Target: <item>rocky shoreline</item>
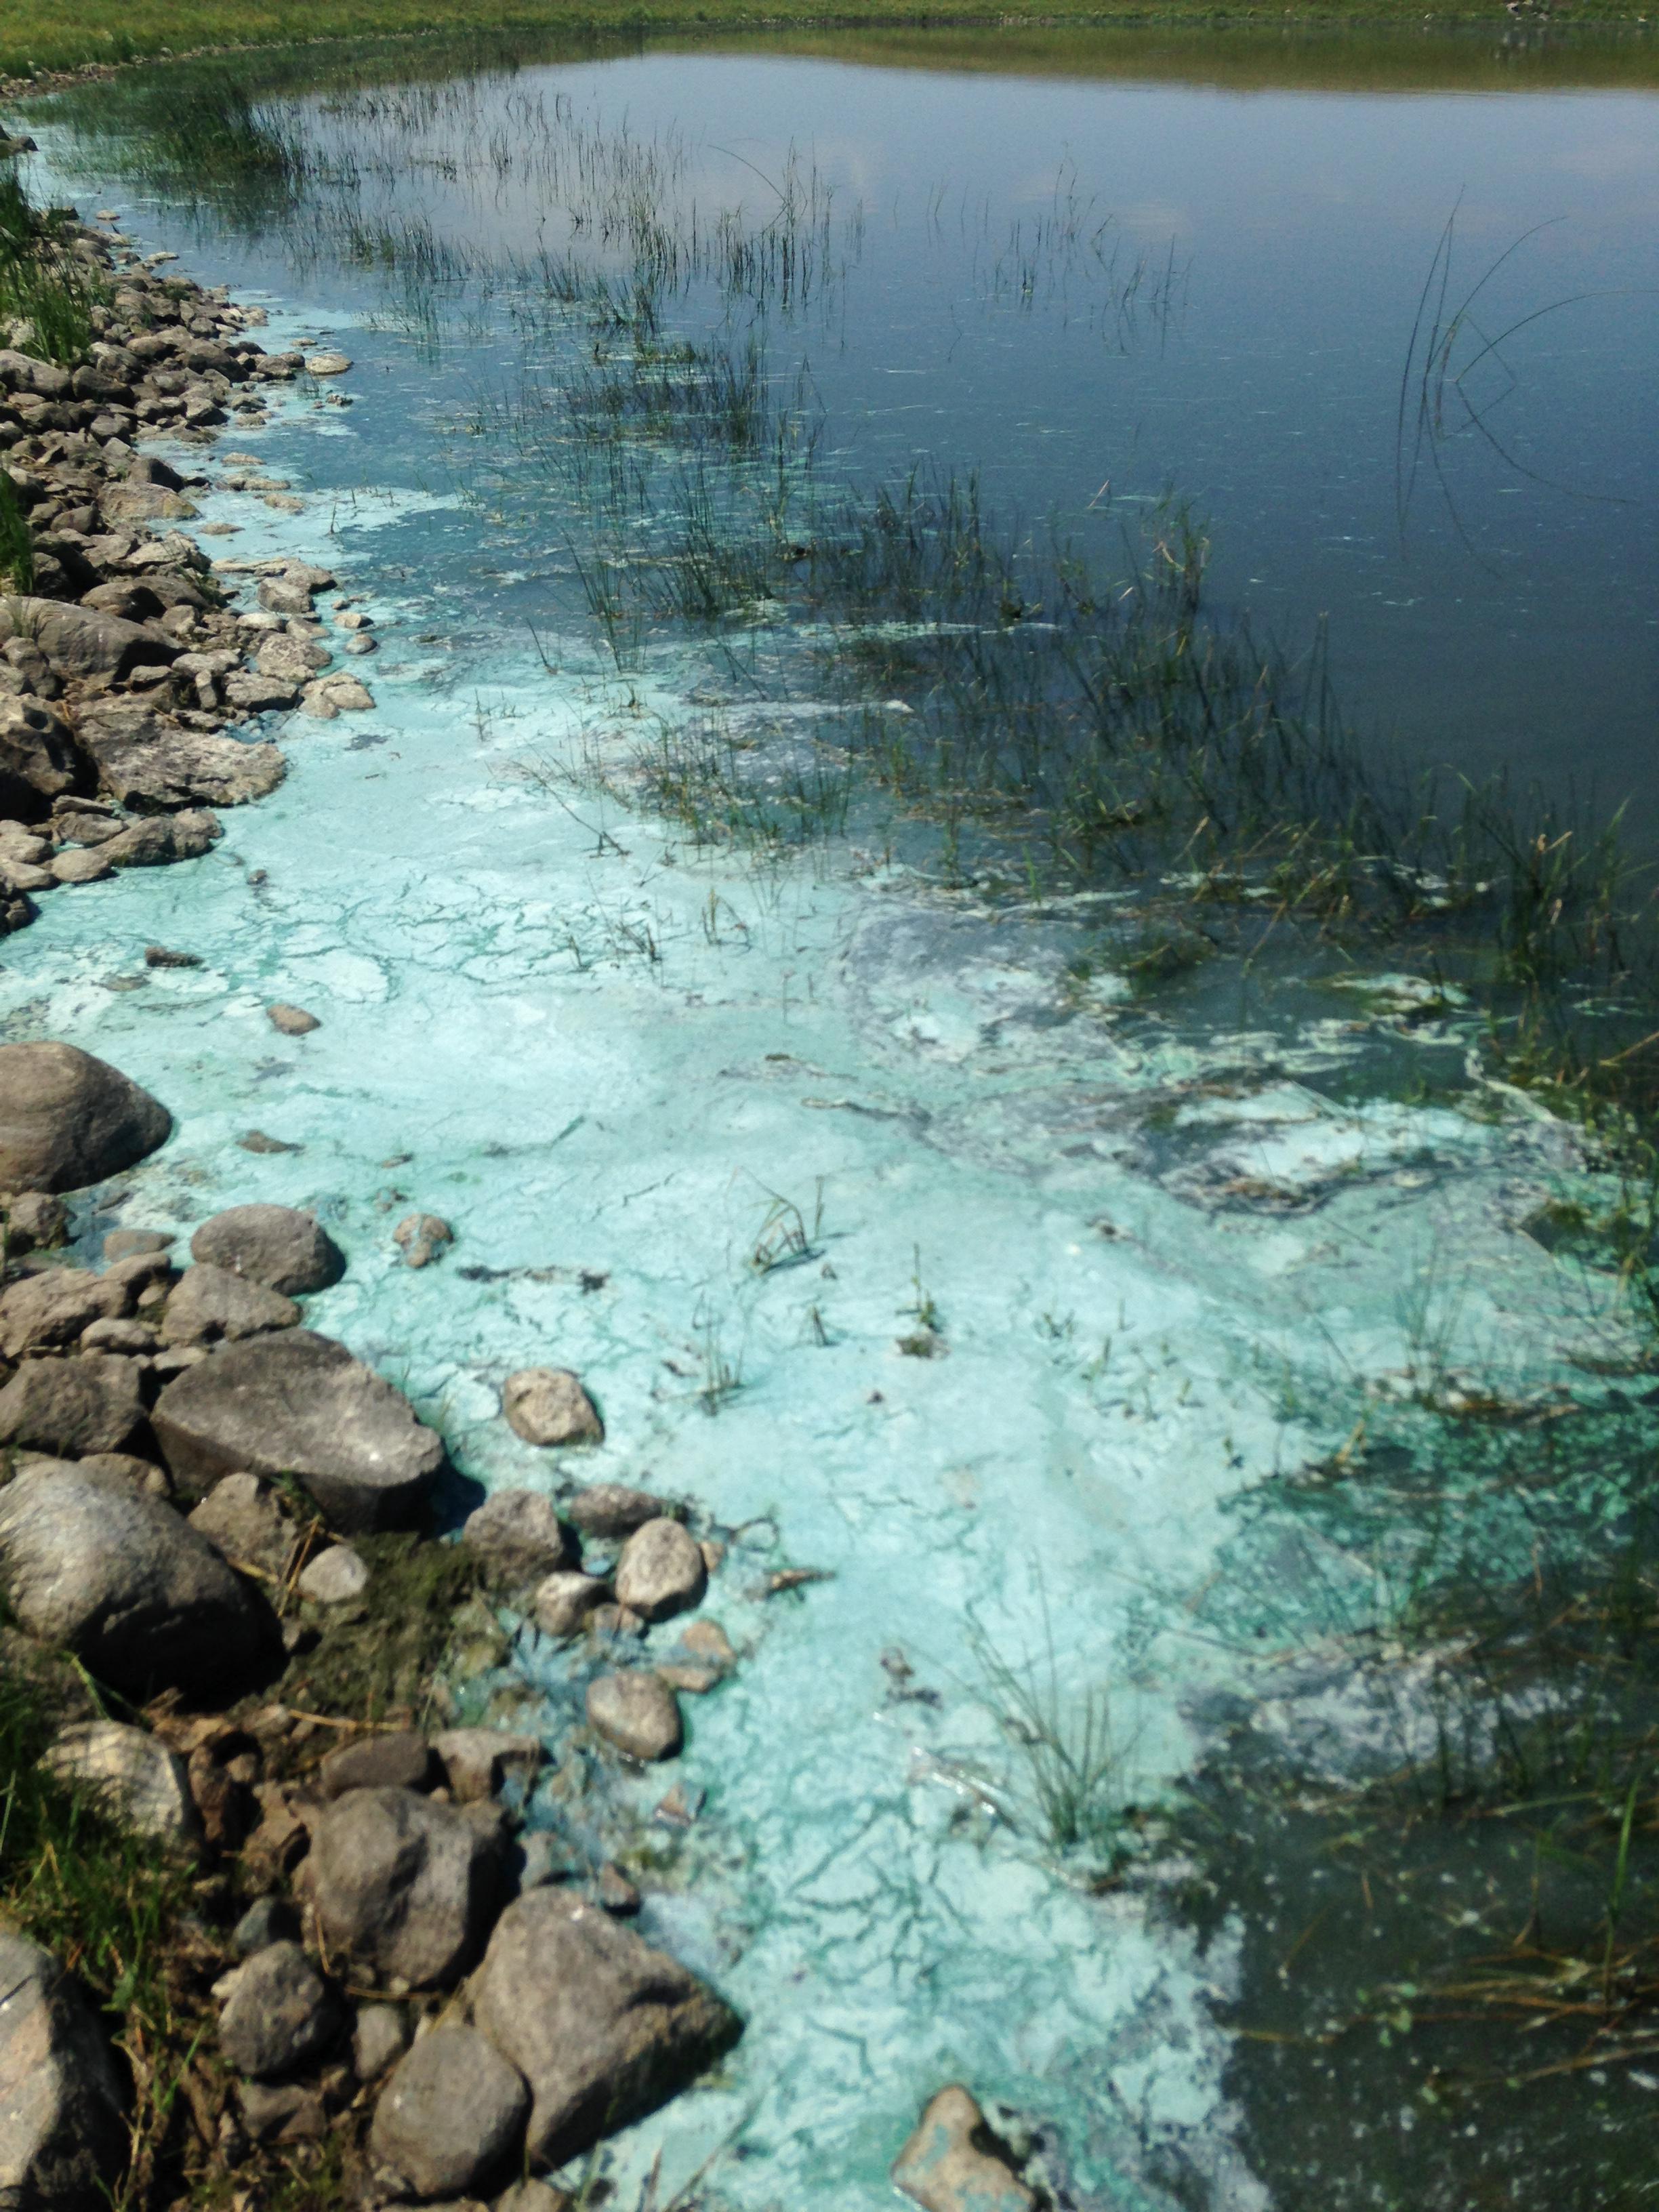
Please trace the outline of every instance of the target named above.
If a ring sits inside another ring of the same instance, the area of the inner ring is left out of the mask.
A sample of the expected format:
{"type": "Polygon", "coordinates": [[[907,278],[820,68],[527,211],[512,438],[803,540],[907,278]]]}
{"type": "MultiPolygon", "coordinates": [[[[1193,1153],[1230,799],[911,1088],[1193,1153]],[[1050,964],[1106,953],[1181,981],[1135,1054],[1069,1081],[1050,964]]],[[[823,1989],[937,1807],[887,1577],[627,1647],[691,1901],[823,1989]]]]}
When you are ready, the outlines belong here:
{"type": "MultiPolygon", "coordinates": [[[[98,2203],[261,2206],[312,2155],[312,2192],[283,2203],[495,2204],[498,2212],[556,2212],[578,2200],[541,2180],[720,2061],[743,2025],[716,1992],[628,1926],[641,1893],[623,1866],[574,1857],[523,1814],[538,1777],[568,1754],[509,1711],[467,1724],[450,1685],[458,1630],[498,1647],[505,1625],[581,1648],[583,1753],[643,1773],[683,1749],[683,1698],[715,1692],[738,1656],[702,1605],[725,1554],[681,1502],[611,1485],[496,1492],[447,1541],[435,1532],[446,1450],[398,1390],[307,1322],[303,1301],[339,1279],[349,1261],[311,1215],[270,1205],[236,1206],[198,1226],[184,1255],[171,1224],[111,1232],[94,1267],[67,1254],[70,1194],[136,1166],[172,1133],[166,1105],[67,1043],[1,1045],[0,1583],[5,1677],[50,1723],[40,1765],[76,1814],[185,1875],[191,1905],[167,1929],[166,1968],[188,2045],[166,2099],[53,1952],[0,1921],[0,2202],[58,2212],[98,2203]]],[[[334,662],[373,653],[373,625],[329,570],[292,561],[215,566],[173,523],[191,518],[191,474],[140,449],[152,434],[203,446],[265,416],[271,389],[345,372],[343,355],[267,354],[252,335],[264,318],[134,254],[115,231],[64,222],[58,241],[96,284],[84,359],[43,359],[26,325],[0,334],[0,465],[28,526],[28,587],[0,598],[0,929],[25,927],[50,896],[125,869],[198,858],[222,835],[217,810],[266,796],[285,773],[276,746],[231,733],[256,714],[292,709],[324,720],[374,705],[367,686],[334,662]]],[[[965,2088],[935,2097],[894,2177],[929,2212],[1042,2203],[965,2088]]],[[[571,1453],[603,1437],[601,1416],[576,1375],[542,1364],[508,1377],[501,1415],[528,1444],[571,1453]]],[[[442,1255],[447,1225],[413,1214],[397,1234],[410,1266],[442,1255]]],[[[289,1034],[315,1025],[304,1008],[272,1005],[270,1019],[289,1034]]],[[[240,486],[287,501],[247,455],[240,486]]],[[[685,1791],[671,1789],[657,1815],[694,1820],[685,1791]]],[[[190,953],[153,945],[152,965],[189,963],[190,953]]]]}

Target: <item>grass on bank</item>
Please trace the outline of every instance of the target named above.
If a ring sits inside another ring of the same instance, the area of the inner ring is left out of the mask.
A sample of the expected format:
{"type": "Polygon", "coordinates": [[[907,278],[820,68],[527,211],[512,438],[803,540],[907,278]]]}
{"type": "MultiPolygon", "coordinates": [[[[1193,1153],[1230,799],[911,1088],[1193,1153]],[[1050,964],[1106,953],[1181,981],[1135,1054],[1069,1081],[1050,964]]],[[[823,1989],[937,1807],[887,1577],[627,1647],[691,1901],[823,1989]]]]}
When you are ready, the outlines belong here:
{"type": "Polygon", "coordinates": [[[191,1870],[156,1844],[127,1833],[40,1763],[64,1718],[48,1668],[24,1668],[9,1651],[0,1680],[0,1920],[51,1951],[80,1981],[105,2014],[132,2088],[128,2112],[133,2163],[112,2199],[114,2212],[145,2206],[176,2156],[179,2120],[202,2088],[198,2061],[210,2014],[206,1984],[222,1963],[216,1951],[200,1959],[187,1929],[197,1899],[191,1870]]]}
{"type": "MultiPolygon", "coordinates": [[[[981,5],[929,6],[924,0],[82,0],[70,11],[54,0],[9,0],[0,22],[0,78],[113,65],[174,53],[345,39],[508,30],[553,32],[705,29],[998,26],[1028,30],[1036,24],[1258,25],[1282,32],[1288,23],[1486,22],[1499,27],[1510,20],[1500,6],[1460,3],[1425,13],[1419,0],[1299,0],[1291,7],[1251,4],[1249,0],[1115,0],[1115,4],[1062,5],[1015,18],[981,5]]],[[[1638,22],[1646,18],[1627,0],[1577,0],[1571,20],[1638,22]]],[[[1547,21],[1549,8],[1537,5],[1526,14],[1547,21]]]]}

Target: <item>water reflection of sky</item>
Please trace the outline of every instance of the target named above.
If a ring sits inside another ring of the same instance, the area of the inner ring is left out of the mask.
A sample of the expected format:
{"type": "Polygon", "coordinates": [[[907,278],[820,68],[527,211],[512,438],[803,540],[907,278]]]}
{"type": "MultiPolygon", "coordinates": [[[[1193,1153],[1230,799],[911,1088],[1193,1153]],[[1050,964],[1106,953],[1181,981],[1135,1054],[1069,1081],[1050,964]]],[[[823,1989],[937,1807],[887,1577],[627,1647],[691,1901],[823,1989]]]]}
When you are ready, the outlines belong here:
{"type": "MultiPolygon", "coordinates": [[[[758,54],[662,53],[528,72],[481,95],[481,110],[554,91],[641,137],[676,126],[701,149],[700,198],[764,210],[768,191],[740,161],[776,177],[792,144],[867,215],[861,247],[834,313],[800,337],[840,444],[871,471],[977,467],[1009,510],[1079,514],[1105,485],[1130,501],[1174,486],[1212,520],[1219,591],[1292,642],[1328,615],[1340,696],[1354,718],[1477,772],[1500,766],[1621,798],[1644,789],[1659,673],[1659,622],[1650,604],[1659,466],[1650,366],[1659,349],[1659,138],[1651,94],[1559,89],[1509,94],[1306,92],[894,70],[758,54]],[[1448,313],[1524,233],[1544,223],[1482,289],[1444,390],[1443,435],[1422,453],[1401,539],[1396,466],[1402,364],[1436,241],[1457,210],[1448,313]],[[1029,311],[991,278],[1012,225],[1052,216],[1056,184],[1114,224],[1119,288],[1144,252],[1150,266],[1137,303],[1118,314],[1105,270],[1080,257],[1062,284],[1042,274],[1029,311]],[[1488,338],[1534,315],[1461,389],[1498,444],[1470,426],[1454,378],[1488,338]],[[1174,247],[1176,312],[1149,308],[1174,247]]],[[[418,201],[441,233],[524,249],[549,221],[532,194],[451,185],[428,171],[418,201]]]]}

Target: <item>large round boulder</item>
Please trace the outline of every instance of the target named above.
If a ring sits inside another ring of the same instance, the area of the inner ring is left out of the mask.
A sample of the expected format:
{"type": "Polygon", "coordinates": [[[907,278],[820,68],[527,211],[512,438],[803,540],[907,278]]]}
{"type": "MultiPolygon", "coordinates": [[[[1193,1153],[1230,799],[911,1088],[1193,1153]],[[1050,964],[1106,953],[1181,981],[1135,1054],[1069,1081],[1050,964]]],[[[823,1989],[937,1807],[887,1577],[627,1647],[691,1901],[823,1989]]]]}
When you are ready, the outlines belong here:
{"type": "Polygon", "coordinates": [[[313,1901],[319,1926],[331,1950],[350,1954],[411,1987],[448,1986],[476,1960],[500,1889],[500,1867],[496,1840],[465,1814],[403,1788],[362,1788],[338,1797],[316,1823],[309,1865],[313,1901]]]}
{"type": "Polygon", "coordinates": [[[196,1261],[224,1269],[289,1297],[316,1291],[338,1282],[346,1265],[343,1255],[312,1213],[277,1205],[257,1203],[234,1207],[213,1217],[195,1231],[190,1246],[196,1261]]]}
{"type": "Polygon", "coordinates": [[[372,2126],[369,2146],[373,2162],[398,2190],[425,2199],[467,2197],[489,2186],[514,2161],[529,2107],[530,2095],[521,2075],[483,2037],[465,2024],[437,2027],[419,2039],[398,2063],[381,2095],[372,2126]]]}
{"type": "Polygon", "coordinates": [[[29,2212],[79,2212],[112,2202],[128,2144],[120,2081],[107,2043],[83,1995],[51,1954],[9,1930],[0,1929],[0,2205],[29,2208],[29,2212]]]}
{"type": "Polygon", "coordinates": [[[223,1688],[258,1652],[267,1624],[262,1610],[215,1548],[165,1503],[114,1478],[104,1478],[62,1461],[32,1466],[0,1491],[0,1590],[18,1625],[42,1641],[69,1649],[95,1675],[128,1695],[147,1695],[163,1686],[223,1688]]]}
{"type": "Polygon", "coordinates": [[[339,1528],[354,1534],[413,1522],[444,1455],[441,1438],[419,1423],[407,1399],[338,1343],[310,1331],[294,1329],[246,1340],[185,1370],[163,1390],[152,1412],[152,1424],[170,1469],[183,1487],[198,1494],[226,1473],[292,1475],[339,1528]]]}
{"type": "Polygon", "coordinates": [[[530,2163],[538,2167],[556,2166],[662,2105],[738,2039],[742,2022],[726,2003],[688,1970],[615,1922],[601,1907],[562,1890],[538,1887],[510,1905],[498,1923],[472,1986],[474,2024],[526,2078],[533,2098],[527,2138],[530,2163]]]}
{"type": "Polygon", "coordinates": [[[131,1166],[164,1143],[172,1128],[171,1117],[159,1102],[109,1065],[72,1046],[54,1042],[0,1044],[0,1188],[56,1193],[85,1188],[131,1166]]]}

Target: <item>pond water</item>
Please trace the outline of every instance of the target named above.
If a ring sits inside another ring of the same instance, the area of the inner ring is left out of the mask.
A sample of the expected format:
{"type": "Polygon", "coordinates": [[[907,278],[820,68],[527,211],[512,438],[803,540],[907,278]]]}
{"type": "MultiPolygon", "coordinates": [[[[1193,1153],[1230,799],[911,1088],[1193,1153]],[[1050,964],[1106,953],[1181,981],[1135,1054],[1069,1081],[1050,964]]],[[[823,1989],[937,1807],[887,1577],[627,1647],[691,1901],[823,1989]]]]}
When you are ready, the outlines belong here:
{"type": "MultiPolygon", "coordinates": [[[[353,356],[349,410],[298,388],[269,428],[222,439],[301,497],[219,488],[200,501],[216,557],[325,559],[380,624],[373,715],[289,726],[290,777],[202,863],[62,893],[5,953],[4,1034],[63,1036],[114,1060],[175,1110],[174,1143],[85,1208],[87,1237],[262,1197],[317,1206],[352,1259],[314,1316],[410,1389],[472,1484],[647,1481],[689,1497],[729,1548],[709,1602],[742,1654],[736,1679],[689,1712],[690,1827],[655,1816],[665,1781],[567,1771],[538,1816],[648,1869],[646,1928],[720,1984],[750,2022],[725,2071],[608,2148],[605,2171],[630,2209],[650,2170],[731,2207],[873,2207],[922,2100],[954,2077],[1024,2115],[1077,2203],[1288,2205],[1220,2023],[1248,1944],[1236,1919],[1198,1936],[1158,1910],[1145,1818],[1209,1741],[1207,1713],[1273,1652],[1382,1617],[1376,1553],[1322,1529],[1310,1552],[1285,1537],[1276,1486],[1400,1408],[1458,1461],[1454,1397],[1520,1408],[1635,1357],[1618,1273],[1534,1233],[1541,1207],[1599,1205],[1613,1182],[1573,1130],[1482,1066],[1479,1009],[1425,963],[1297,940],[1202,963],[1139,933],[1122,887],[1073,876],[1030,890],[940,861],[937,808],[825,741],[887,706],[846,688],[855,652],[918,626],[904,602],[799,608],[773,582],[690,619],[688,515],[735,533],[774,495],[789,530],[830,532],[872,483],[976,471],[986,534],[1009,530],[1018,582],[1051,526],[1103,564],[1179,540],[1170,492],[1206,519],[1211,603],[1304,651],[1328,616],[1331,683],[1372,754],[1650,795],[1658,149],[1646,46],[1206,46],[1055,40],[838,44],[250,58],[229,75],[150,74],[40,113],[42,180],[270,307],[273,345],[327,334],[353,356]],[[500,1420],[501,1378],[539,1360],[580,1369],[605,1407],[605,1444],[550,1468],[500,1420]],[[1073,1834],[1047,1816],[1012,1679],[1090,1777],[1073,1834]],[[389,1230],[415,1206],[455,1222],[455,1253],[418,1275],[401,1266],[389,1230]],[[306,1039],[277,1038],[262,1009],[280,998],[322,1018],[306,1039]],[[140,948],[159,940],[205,964],[145,972],[140,948]]],[[[1354,2204],[1381,2172],[1459,2172],[1432,2110],[1407,2102],[1350,2146],[1354,2204]]],[[[526,1635],[514,1667],[564,1749],[580,1664],[526,1635]]],[[[1559,1480],[1591,1517],[1619,1512],[1622,1477],[1597,1453],[1559,1480]]],[[[1533,1540],[1484,1493],[1474,1508],[1494,1560],[1533,1540]]],[[[1539,2154],[1540,2203],[1601,2201],[1539,2154]]]]}

